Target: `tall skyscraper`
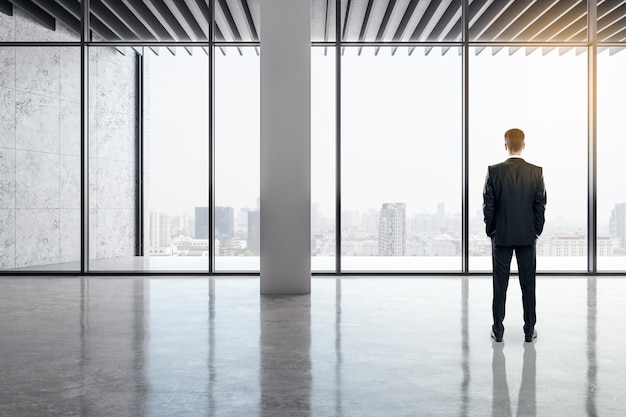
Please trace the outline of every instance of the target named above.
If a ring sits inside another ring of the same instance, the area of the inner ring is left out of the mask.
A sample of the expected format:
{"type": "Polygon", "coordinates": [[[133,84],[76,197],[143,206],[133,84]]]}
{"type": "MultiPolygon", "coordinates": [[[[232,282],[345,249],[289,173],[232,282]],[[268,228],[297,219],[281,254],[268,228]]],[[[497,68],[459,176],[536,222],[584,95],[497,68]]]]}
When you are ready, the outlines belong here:
{"type": "Polygon", "coordinates": [[[612,211],[610,219],[610,231],[611,237],[618,238],[620,241],[620,248],[626,248],[626,203],[617,203],[612,211]]]}
{"type": "Polygon", "coordinates": [[[169,215],[160,211],[161,210],[150,210],[150,233],[149,231],[150,238],[149,242],[151,247],[165,247],[170,245],[171,241],[171,228],[169,215]]]}
{"type": "Polygon", "coordinates": [[[259,210],[253,211],[248,211],[248,233],[247,248],[257,256],[260,252],[260,221],[259,210]]]}
{"type": "Polygon", "coordinates": [[[403,256],[405,252],[406,218],[406,211],[404,203],[384,203],[380,212],[378,232],[378,254],[381,256],[403,256]]]}
{"type": "Polygon", "coordinates": [[[231,207],[215,207],[215,237],[218,239],[229,239],[234,237],[234,209],[231,207]]]}
{"type": "Polygon", "coordinates": [[[209,239],[209,220],[208,207],[195,207],[195,217],[194,221],[195,225],[195,234],[194,239],[209,239]]]}

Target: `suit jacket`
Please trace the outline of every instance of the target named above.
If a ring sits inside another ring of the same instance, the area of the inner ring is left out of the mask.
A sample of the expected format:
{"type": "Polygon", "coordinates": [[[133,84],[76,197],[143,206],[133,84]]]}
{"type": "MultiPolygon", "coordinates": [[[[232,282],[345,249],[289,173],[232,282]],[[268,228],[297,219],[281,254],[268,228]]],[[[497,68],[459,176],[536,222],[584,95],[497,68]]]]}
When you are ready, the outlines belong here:
{"type": "Polygon", "coordinates": [[[543,230],[545,219],[544,215],[547,199],[543,175],[541,167],[528,163],[521,158],[514,157],[495,165],[489,166],[483,192],[483,210],[487,236],[492,238],[495,244],[506,246],[518,246],[533,245],[543,230]]]}

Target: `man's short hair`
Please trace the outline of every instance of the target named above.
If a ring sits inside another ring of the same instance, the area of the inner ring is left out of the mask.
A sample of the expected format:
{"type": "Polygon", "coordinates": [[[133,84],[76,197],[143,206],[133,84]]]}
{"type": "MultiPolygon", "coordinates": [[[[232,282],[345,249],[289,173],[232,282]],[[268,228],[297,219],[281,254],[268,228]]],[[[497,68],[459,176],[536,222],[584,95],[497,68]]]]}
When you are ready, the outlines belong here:
{"type": "Polygon", "coordinates": [[[510,150],[513,152],[518,152],[523,149],[524,141],[524,134],[522,130],[515,128],[506,131],[504,135],[505,138],[505,142],[510,150]]]}

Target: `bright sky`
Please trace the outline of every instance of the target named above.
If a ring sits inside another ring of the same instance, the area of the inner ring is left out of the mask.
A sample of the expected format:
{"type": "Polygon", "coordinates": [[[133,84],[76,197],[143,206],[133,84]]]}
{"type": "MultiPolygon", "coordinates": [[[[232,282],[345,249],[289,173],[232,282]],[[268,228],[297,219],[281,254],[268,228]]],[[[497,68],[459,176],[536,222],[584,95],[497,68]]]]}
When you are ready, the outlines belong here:
{"type": "MultiPolygon", "coordinates": [[[[419,49],[410,57],[404,47],[393,56],[384,48],[377,57],[367,48],[360,57],[348,48],[342,60],[342,192],[344,209],[365,211],[387,202],[405,202],[409,212],[435,213],[438,203],[444,202],[448,213],[460,212],[461,188],[462,87],[461,59],[454,48],[443,56],[437,47],[427,57],[419,49]]],[[[573,231],[586,228],[587,190],[587,55],[570,51],[561,55],[557,49],[544,56],[540,49],[527,56],[523,49],[510,56],[506,48],[494,56],[489,48],[470,59],[470,215],[482,208],[482,185],[487,166],[507,158],[502,145],[504,131],[515,126],[526,132],[526,160],[544,167],[548,196],[547,224],[562,225],[573,231]]],[[[149,206],[173,213],[191,213],[192,207],[208,205],[208,58],[200,49],[191,57],[180,49],[176,57],[166,53],[148,58],[149,73],[146,84],[150,96],[149,123],[149,206]]],[[[216,206],[255,207],[259,191],[259,59],[252,48],[239,55],[233,48],[226,56],[216,53],[216,206]]],[[[626,192],[621,180],[625,169],[616,157],[624,155],[623,108],[616,104],[626,95],[626,81],[615,68],[625,68],[626,52],[611,56],[604,52],[599,58],[599,138],[604,141],[599,147],[599,226],[606,224],[615,202],[626,202],[626,192]]],[[[334,96],[334,53],[313,52],[312,107],[312,198],[327,216],[334,214],[334,96]]]]}

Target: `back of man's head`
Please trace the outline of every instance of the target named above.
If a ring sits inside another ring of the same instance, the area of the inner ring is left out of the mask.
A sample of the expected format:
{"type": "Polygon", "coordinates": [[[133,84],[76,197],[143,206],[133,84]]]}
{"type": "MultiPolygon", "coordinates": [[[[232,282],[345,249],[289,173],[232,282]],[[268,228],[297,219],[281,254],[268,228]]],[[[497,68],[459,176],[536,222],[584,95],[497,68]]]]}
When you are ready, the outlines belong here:
{"type": "Polygon", "coordinates": [[[515,128],[506,131],[504,135],[507,146],[511,152],[519,152],[523,149],[524,143],[524,134],[522,130],[515,128]]]}

